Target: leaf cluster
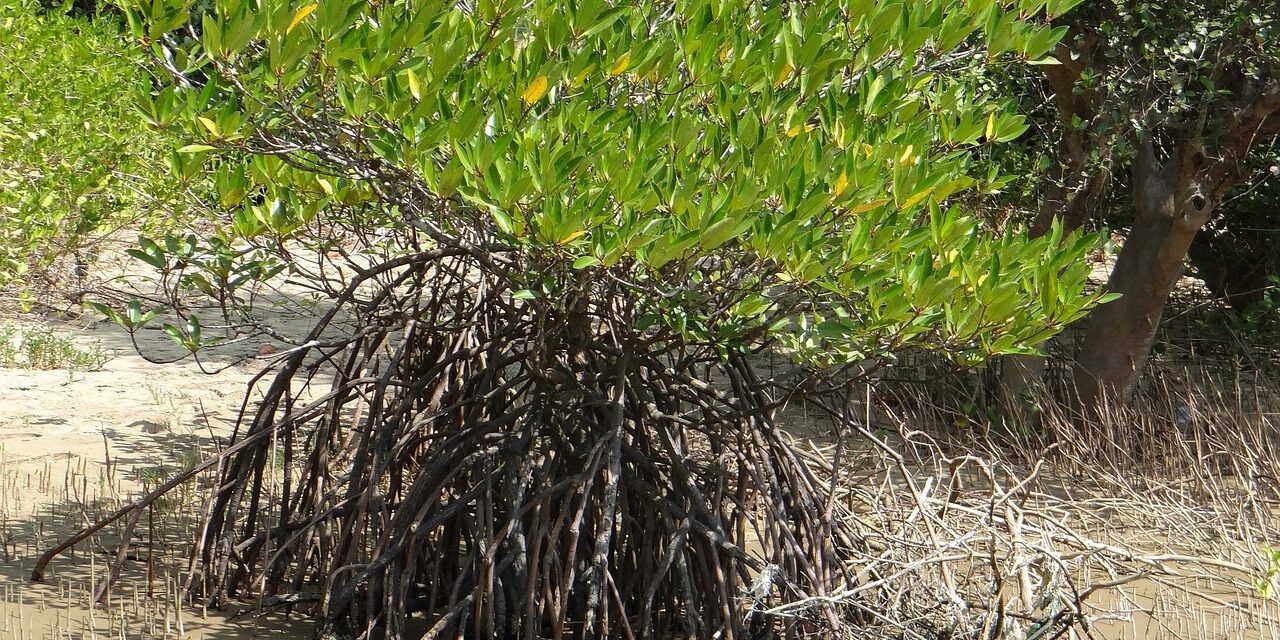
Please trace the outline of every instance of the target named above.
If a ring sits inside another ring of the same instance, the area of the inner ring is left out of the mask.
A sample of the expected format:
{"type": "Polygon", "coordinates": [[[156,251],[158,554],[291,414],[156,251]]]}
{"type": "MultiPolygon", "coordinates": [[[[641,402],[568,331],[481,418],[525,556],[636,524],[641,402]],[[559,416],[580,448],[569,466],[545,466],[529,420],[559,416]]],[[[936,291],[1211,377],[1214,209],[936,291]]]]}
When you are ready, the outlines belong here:
{"type": "Polygon", "coordinates": [[[1043,23],[1075,3],[917,0],[853,0],[789,4],[700,0],[673,2],[369,2],[346,0],[300,5],[277,0],[218,2],[192,26],[184,0],[126,4],[132,32],[170,66],[175,81],[152,94],[147,116],[154,122],[186,127],[181,173],[191,179],[210,174],[229,242],[315,239],[316,224],[383,227],[427,245],[513,253],[512,296],[559,309],[590,279],[617,278],[629,283],[652,325],[676,330],[689,340],[736,348],[779,337],[816,364],[838,366],[920,343],[970,363],[990,354],[1025,351],[1084,313],[1099,297],[1085,292],[1084,256],[1098,241],[1091,236],[991,237],[956,202],[960,195],[999,186],[999,176],[971,177],[974,151],[1019,137],[1027,128],[1022,118],[976,88],[976,69],[1009,57],[1041,59],[1062,34],[1043,23]]]}
{"type": "Polygon", "coordinates": [[[78,251],[97,233],[147,218],[168,191],[163,160],[172,144],[162,133],[141,126],[131,112],[134,87],[148,84],[144,54],[131,45],[111,18],[93,19],[71,16],[61,10],[41,11],[36,4],[19,0],[0,2],[0,288],[32,276],[29,271],[45,268],[58,258],[78,251]]]}

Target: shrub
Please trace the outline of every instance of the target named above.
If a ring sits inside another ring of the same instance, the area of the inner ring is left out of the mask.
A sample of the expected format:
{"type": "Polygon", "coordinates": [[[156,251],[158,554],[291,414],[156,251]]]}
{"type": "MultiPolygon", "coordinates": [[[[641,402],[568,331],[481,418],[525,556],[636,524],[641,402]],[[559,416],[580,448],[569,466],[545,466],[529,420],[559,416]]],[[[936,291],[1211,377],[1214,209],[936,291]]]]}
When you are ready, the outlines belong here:
{"type": "MultiPolygon", "coordinates": [[[[222,479],[195,549],[204,595],[217,604],[252,584],[283,593],[310,583],[323,594],[321,633],[406,635],[420,611],[436,633],[485,637],[724,634],[738,637],[776,627],[795,637],[852,617],[870,625],[879,619],[828,604],[785,626],[765,612],[772,604],[847,587],[841,549],[852,543],[822,505],[831,503],[774,426],[774,412],[789,397],[831,408],[830,395],[908,345],[939,350],[967,364],[1043,341],[1099,299],[1084,293],[1092,236],[988,237],[953,198],[997,181],[967,175],[971,151],[1019,136],[1025,125],[966,82],[971,69],[1010,54],[1040,58],[1058,37],[1031,15],[988,2],[683,2],[631,3],[332,1],[313,4],[219,2],[201,19],[199,40],[181,39],[189,8],[179,0],[127,5],[135,36],[174,66],[173,82],[154,91],[149,117],[185,127],[184,176],[212,175],[221,235],[144,241],[135,252],[178,290],[217,304],[227,333],[263,333],[292,342],[248,427],[226,453],[222,479]],[[281,270],[330,299],[306,336],[287,336],[254,310],[253,288],[281,270]],[[802,366],[793,377],[764,379],[749,356],[764,350],[787,352],[802,366]],[[322,370],[334,376],[325,399],[304,407],[293,399],[322,370]],[[272,474],[276,450],[292,473],[272,474]]],[[[201,357],[214,327],[174,301],[183,322],[165,325],[177,342],[201,357]]],[[[112,318],[133,332],[155,315],[137,303],[112,318]]]]}
{"type": "Polygon", "coordinates": [[[24,329],[9,325],[0,328],[0,367],[47,370],[52,369],[67,369],[71,371],[98,371],[112,357],[100,346],[81,347],[72,338],[62,335],[47,327],[24,329]]]}
{"type": "Polygon", "coordinates": [[[18,285],[29,299],[31,285],[61,286],[68,283],[43,272],[61,259],[73,257],[81,274],[92,259],[87,247],[99,234],[136,223],[157,224],[169,219],[156,210],[169,211],[163,197],[170,187],[163,160],[171,145],[161,132],[145,126],[134,113],[137,90],[149,83],[144,54],[129,44],[115,20],[67,16],[61,9],[42,11],[35,2],[1,0],[0,5],[0,289],[18,285]]]}

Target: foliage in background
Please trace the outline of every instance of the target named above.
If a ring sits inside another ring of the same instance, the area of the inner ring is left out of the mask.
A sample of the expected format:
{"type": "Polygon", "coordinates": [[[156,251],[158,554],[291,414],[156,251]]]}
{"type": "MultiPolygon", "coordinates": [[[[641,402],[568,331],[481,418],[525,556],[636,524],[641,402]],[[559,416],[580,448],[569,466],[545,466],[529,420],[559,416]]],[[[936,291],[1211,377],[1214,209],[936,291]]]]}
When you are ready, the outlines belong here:
{"type": "Polygon", "coordinates": [[[145,69],[146,57],[122,34],[119,17],[73,17],[56,8],[45,11],[37,3],[20,0],[0,0],[0,288],[18,289],[30,297],[29,285],[65,287],[69,269],[54,277],[43,272],[61,259],[72,259],[81,275],[92,260],[88,247],[101,234],[137,223],[158,228],[173,217],[166,198],[173,190],[165,160],[172,146],[165,134],[143,124],[134,107],[138,90],[151,82],[145,69]]]}
{"type": "Polygon", "coordinates": [[[68,336],[62,335],[48,327],[21,328],[11,325],[0,326],[0,367],[44,370],[51,369],[67,369],[73,371],[98,371],[111,357],[100,345],[82,346],[68,336]]]}
{"type": "MultiPolygon", "coordinates": [[[[1061,21],[1068,33],[1052,55],[1031,65],[1012,65],[994,70],[985,81],[992,90],[1017,100],[1032,132],[995,150],[1002,167],[1020,169],[1006,172],[1015,182],[1006,202],[1034,215],[1063,217],[1068,229],[1095,222],[1123,228],[1133,222],[1130,167],[1141,139],[1152,139],[1159,153],[1169,153],[1180,139],[1204,134],[1200,143],[1208,153],[1231,143],[1231,116],[1265,98],[1275,79],[1277,58],[1274,45],[1280,41],[1280,15],[1273,3],[1256,3],[1249,0],[1177,1],[1129,3],[1106,0],[1084,4],[1061,21]]],[[[1245,166],[1232,165],[1243,158],[1210,156],[1203,161],[1222,160],[1216,170],[1235,170],[1249,191],[1267,192],[1273,144],[1263,133],[1254,159],[1245,166]]]]}
{"type": "Polygon", "coordinates": [[[1276,594],[1277,579],[1280,578],[1280,549],[1272,547],[1268,544],[1263,544],[1263,556],[1266,562],[1266,566],[1263,574],[1254,578],[1253,584],[1258,595],[1264,598],[1270,598],[1276,594]]]}
{"type": "Polygon", "coordinates": [[[1280,295],[1275,282],[1280,276],[1280,165],[1280,157],[1270,150],[1258,155],[1253,162],[1258,166],[1253,178],[1223,203],[1223,215],[1213,218],[1198,234],[1189,251],[1194,275],[1201,278],[1215,295],[1228,302],[1243,320],[1266,322],[1269,316],[1274,319],[1280,295]]]}

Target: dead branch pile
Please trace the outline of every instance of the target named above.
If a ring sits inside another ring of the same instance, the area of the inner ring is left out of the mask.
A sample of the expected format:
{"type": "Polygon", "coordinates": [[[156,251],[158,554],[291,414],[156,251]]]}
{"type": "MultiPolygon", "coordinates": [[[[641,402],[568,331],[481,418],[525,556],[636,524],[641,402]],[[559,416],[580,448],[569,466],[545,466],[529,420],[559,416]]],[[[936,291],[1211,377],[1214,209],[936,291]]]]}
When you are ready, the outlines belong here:
{"type": "MultiPolygon", "coordinates": [[[[1258,443],[1280,435],[1270,421],[1254,422],[1238,411],[1236,423],[1219,422],[1212,437],[1191,433],[1180,437],[1181,473],[1135,464],[1124,470],[1105,461],[1119,454],[1104,446],[1085,457],[1080,441],[1051,446],[1025,464],[952,451],[904,422],[873,432],[863,424],[845,423],[832,444],[797,443],[817,476],[832,477],[833,498],[850,513],[849,527],[867,551],[850,554],[855,581],[838,592],[778,606],[769,612],[785,616],[818,604],[840,603],[877,611],[907,612],[930,620],[880,618],[879,635],[851,637],[1100,638],[1270,637],[1280,630],[1280,607],[1273,597],[1260,592],[1259,577],[1267,575],[1266,545],[1280,538],[1280,494],[1266,474],[1243,473],[1259,466],[1270,469],[1276,460],[1257,460],[1258,443]],[[1214,465],[1202,465],[1210,441],[1214,465]],[[919,631],[925,628],[947,630],[941,637],[919,631]]],[[[1197,404],[1197,416],[1221,406],[1206,401],[1197,404]]]]}

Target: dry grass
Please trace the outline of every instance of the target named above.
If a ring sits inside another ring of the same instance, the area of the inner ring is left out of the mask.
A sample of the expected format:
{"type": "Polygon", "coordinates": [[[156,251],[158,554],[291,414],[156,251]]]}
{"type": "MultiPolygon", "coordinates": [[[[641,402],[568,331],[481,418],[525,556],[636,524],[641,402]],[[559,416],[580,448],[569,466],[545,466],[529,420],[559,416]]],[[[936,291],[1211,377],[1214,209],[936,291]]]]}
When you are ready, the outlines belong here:
{"type": "MultiPolygon", "coordinates": [[[[956,423],[963,411],[936,405],[919,396],[878,404],[860,420],[834,425],[834,443],[797,442],[814,466],[835,477],[834,496],[865,542],[857,560],[859,580],[843,593],[809,603],[834,603],[900,615],[881,620],[875,636],[862,624],[850,637],[1097,638],[1280,638],[1280,600],[1260,594],[1258,580],[1269,576],[1265,545],[1280,542],[1280,455],[1280,422],[1267,408],[1280,396],[1280,387],[1262,380],[1224,382],[1198,372],[1190,385],[1184,371],[1181,383],[1166,379],[1130,408],[1109,410],[1102,423],[1084,432],[1051,408],[1040,413],[1036,432],[991,432],[978,422],[956,423]],[[837,448],[844,462],[833,468],[837,448]]],[[[794,605],[782,613],[802,614],[794,605]]]]}

